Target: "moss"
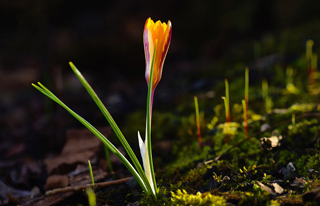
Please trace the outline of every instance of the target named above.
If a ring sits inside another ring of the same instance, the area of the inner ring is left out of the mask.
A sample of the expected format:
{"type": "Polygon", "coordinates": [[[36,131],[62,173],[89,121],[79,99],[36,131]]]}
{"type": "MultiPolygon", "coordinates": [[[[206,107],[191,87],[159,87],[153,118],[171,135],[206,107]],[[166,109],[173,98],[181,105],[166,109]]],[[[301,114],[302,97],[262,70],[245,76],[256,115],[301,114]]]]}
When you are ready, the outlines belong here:
{"type": "Polygon", "coordinates": [[[314,110],[316,105],[312,103],[304,104],[300,104],[296,103],[292,105],[289,109],[291,111],[295,113],[300,112],[309,112],[313,110],[313,108],[314,110]]]}
{"type": "Polygon", "coordinates": [[[313,119],[309,120],[304,119],[304,120],[294,125],[290,125],[288,128],[288,135],[287,142],[291,147],[291,145],[295,147],[295,148],[299,148],[312,147],[316,141],[317,140],[320,129],[319,123],[317,119],[313,119]],[[300,142],[297,145],[296,142],[300,142]]]}
{"type": "Polygon", "coordinates": [[[173,206],[192,205],[208,205],[225,206],[227,205],[226,202],[225,198],[218,196],[213,195],[210,193],[204,193],[198,192],[194,195],[195,194],[189,194],[184,190],[177,190],[177,192],[171,192],[172,197],[171,198],[172,204],[173,206]]]}
{"type": "Polygon", "coordinates": [[[225,122],[227,123],[219,124],[217,128],[218,128],[220,132],[226,135],[230,135],[235,136],[237,133],[237,129],[238,129],[240,125],[236,122],[225,122]]]}
{"type": "Polygon", "coordinates": [[[279,152],[274,158],[275,161],[277,165],[283,165],[285,166],[288,162],[295,161],[295,160],[297,156],[298,155],[293,154],[291,151],[284,149],[280,151],[279,152]]]}
{"type": "Polygon", "coordinates": [[[310,157],[310,155],[303,155],[299,158],[298,158],[296,162],[295,162],[297,167],[299,171],[300,176],[301,175],[305,175],[307,174],[307,170],[311,168],[307,168],[306,165],[306,163],[310,157]]]}
{"type": "Polygon", "coordinates": [[[276,200],[271,200],[269,206],[280,206],[281,204],[276,200]]]}
{"type": "Polygon", "coordinates": [[[306,169],[316,169],[314,170],[319,171],[320,169],[320,154],[318,153],[313,156],[309,156],[311,157],[307,160],[307,162],[305,166],[306,169]]]}
{"type": "Polygon", "coordinates": [[[207,169],[207,168],[204,164],[202,167],[198,167],[194,169],[189,170],[185,175],[181,175],[180,172],[178,176],[176,176],[176,181],[171,183],[170,185],[170,189],[171,191],[175,191],[179,189],[184,189],[189,192],[193,193],[204,187],[204,181],[202,178],[202,176],[206,173],[207,169]]]}
{"type": "Polygon", "coordinates": [[[168,192],[167,188],[163,187],[158,187],[159,191],[158,195],[157,196],[157,200],[154,199],[154,197],[147,195],[143,194],[140,200],[139,201],[139,205],[142,206],[149,206],[151,205],[156,206],[171,205],[171,200],[169,196],[170,196],[169,192],[168,192]]]}
{"type": "Polygon", "coordinates": [[[227,201],[237,205],[249,205],[247,206],[254,205],[269,205],[272,198],[269,194],[256,185],[254,185],[253,190],[252,192],[235,191],[231,193],[226,195],[225,197],[227,201]]]}
{"type": "Polygon", "coordinates": [[[205,161],[207,159],[213,158],[212,153],[213,153],[213,149],[209,146],[205,146],[202,148],[200,147],[198,142],[194,142],[190,145],[182,146],[174,145],[173,148],[173,154],[175,155],[176,161],[166,167],[168,168],[172,168],[179,169],[190,168],[194,167],[196,163],[200,161],[201,162],[205,161]]]}

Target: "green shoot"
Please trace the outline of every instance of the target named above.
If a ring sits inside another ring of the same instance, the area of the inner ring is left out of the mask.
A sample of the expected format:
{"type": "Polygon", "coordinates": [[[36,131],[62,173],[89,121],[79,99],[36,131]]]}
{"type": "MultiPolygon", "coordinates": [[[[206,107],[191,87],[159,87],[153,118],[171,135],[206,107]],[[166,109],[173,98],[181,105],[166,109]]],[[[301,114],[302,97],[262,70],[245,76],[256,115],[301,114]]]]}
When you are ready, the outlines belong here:
{"type": "Polygon", "coordinates": [[[245,97],[246,109],[248,109],[249,95],[249,69],[247,66],[245,69],[245,97]]]}
{"type": "MultiPolygon", "coordinates": [[[[227,119],[226,123],[228,124],[226,124],[229,128],[231,120],[230,115],[230,108],[229,93],[229,86],[228,81],[229,80],[225,79],[225,95],[226,95],[224,100],[226,111],[226,121],[227,119]]],[[[228,141],[228,136],[226,133],[226,144],[228,141]]],[[[232,137],[231,133],[230,135],[230,139],[232,137]]]]}
{"type": "Polygon", "coordinates": [[[113,169],[110,157],[110,152],[107,146],[104,146],[105,153],[106,157],[107,164],[110,172],[113,172],[113,169]]]}
{"type": "Polygon", "coordinates": [[[265,106],[267,114],[268,113],[270,113],[272,108],[273,103],[271,99],[268,94],[268,81],[265,79],[263,79],[262,82],[262,95],[265,102],[265,106]]]}
{"type": "Polygon", "coordinates": [[[223,99],[225,108],[225,114],[227,120],[228,111],[227,104],[227,102],[226,97],[222,96],[221,98],[223,99]]]}
{"type": "Polygon", "coordinates": [[[297,94],[301,91],[296,87],[294,86],[293,77],[293,72],[294,74],[292,67],[290,66],[289,65],[286,69],[286,87],[287,91],[293,94],[297,94]]]}
{"type": "Polygon", "coordinates": [[[248,140],[248,129],[247,116],[247,112],[246,101],[244,100],[242,100],[243,110],[243,117],[244,121],[245,135],[248,140]]]}
{"type": "Polygon", "coordinates": [[[245,99],[246,100],[242,101],[243,107],[244,123],[245,131],[246,138],[248,138],[248,129],[247,116],[248,110],[249,94],[249,69],[247,66],[245,69],[245,99]]]}
{"type": "Polygon", "coordinates": [[[201,136],[200,124],[199,109],[198,100],[196,96],[194,96],[195,107],[196,117],[196,121],[197,127],[198,139],[200,145],[202,143],[201,136]]]}
{"type": "Polygon", "coordinates": [[[92,188],[88,187],[87,189],[86,187],[86,192],[88,199],[89,206],[96,206],[96,197],[94,192],[92,188]]]}
{"type": "Polygon", "coordinates": [[[94,182],[93,172],[92,169],[90,160],[88,160],[88,163],[90,175],[92,183],[92,187],[94,188],[95,187],[94,182]]]}
{"type": "Polygon", "coordinates": [[[229,80],[225,79],[225,90],[226,98],[226,102],[227,116],[226,114],[227,122],[231,123],[229,122],[231,121],[230,118],[230,111],[229,104],[230,106],[229,95],[229,86],[228,81],[229,80]]]}
{"type": "Polygon", "coordinates": [[[306,43],[306,58],[307,62],[308,78],[308,86],[312,85],[312,77],[313,73],[312,68],[312,63],[313,49],[314,41],[312,40],[308,40],[306,43]]]}
{"type": "MultiPolygon", "coordinates": [[[[226,97],[220,97],[222,98],[224,102],[225,110],[226,119],[228,119],[228,105],[226,97]]],[[[225,124],[226,130],[227,131],[229,127],[229,123],[227,120],[225,124]]],[[[226,132],[226,138],[225,143],[228,143],[228,132],[226,132]]]]}

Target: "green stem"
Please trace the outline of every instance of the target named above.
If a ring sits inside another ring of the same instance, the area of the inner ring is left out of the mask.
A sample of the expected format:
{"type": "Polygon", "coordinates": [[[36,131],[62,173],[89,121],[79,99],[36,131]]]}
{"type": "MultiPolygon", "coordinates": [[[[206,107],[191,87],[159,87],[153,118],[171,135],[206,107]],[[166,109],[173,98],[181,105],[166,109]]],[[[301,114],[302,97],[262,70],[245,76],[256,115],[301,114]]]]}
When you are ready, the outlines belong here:
{"type": "MultiPolygon", "coordinates": [[[[228,120],[227,116],[228,118],[228,109],[226,97],[220,97],[223,99],[225,107],[225,111],[226,119],[225,127],[226,127],[230,126],[227,124],[228,120]]],[[[226,138],[225,143],[228,143],[228,135],[226,131],[226,138]]],[[[229,128],[224,129],[227,131],[228,129],[229,128]]]]}
{"type": "Polygon", "coordinates": [[[249,70],[247,66],[245,69],[245,97],[246,109],[248,109],[249,93],[249,70]]]}
{"type": "Polygon", "coordinates": [[[152,113],[153,99],[155,88],[153,88],[153,74],[155,58],[156,52],[155,52],[157,48],[158,40],[156,39],[154,50],[153,58],[150,70],[149,82],[148,86],[147,103],[147,108],[146,127],[147,143],[148,145],[147,146],[149,158],[150,169],[154,186],[154,190],[157,194],[158,192],[155,176],[154,173],[153,161],[152,154],[151,133],[151,127],[152,113]]]}
{"type": "Polygon", "coordinates": [[[110,152],[107,146],[104,146],[106,158],[107,164],[109,168],[109,171],[112,172],[113,172],[113,169],[110,157],[110,152]]]}
{"type": "Polygon", "coordinates": [[[225,79],[225,86],[226,100],[227,116],[227,120],[228,122],[232,121],[230,119],[230,109],[229,104],[230,106],[229,97],[229,86],[228,81],[229,80],[225,79]]]}
{"type": "Polygon", "coordinates": [[[247,111],[246,104],[245,100],[242,100],[243,110],[243,117],[244,121],[245,133],[246,138],[248,139],[248,130],[247,115],[247,111]]]}
{"type": "Polygon", "coordinates": [[[197,127],[198,137],[199,144],[201,144],[202,143],[201,136],[200,124],[199,109],[198,100],[196,96],[194,96],[195,107],[196,117],[196,123],[197,127]]]}

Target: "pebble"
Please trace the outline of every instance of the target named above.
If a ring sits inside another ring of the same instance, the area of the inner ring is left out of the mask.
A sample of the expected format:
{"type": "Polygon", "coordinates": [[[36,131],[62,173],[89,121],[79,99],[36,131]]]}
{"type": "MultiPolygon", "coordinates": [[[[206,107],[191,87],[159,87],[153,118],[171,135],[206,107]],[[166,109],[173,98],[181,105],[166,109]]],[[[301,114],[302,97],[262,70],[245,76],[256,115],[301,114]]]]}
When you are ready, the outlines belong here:
{"type": "Polygon", "coordinates": [[[295,163],[293,162],[289,162],[284,170],[282,170],[282,174],[284,175],[284,179],[285,181],[290,180],[294,180],[297,176],[298,178],[298,171],[295,163]]]}
{"type": "Polygon", "coordinates": [[[316,171],[313,169],[308,169],[307,171],[311,174],[312,174],[316,171]]]}
{"type": "Polygon", "coordinates": [[[271,129],[271,126],[269,124],[265,123],[261,125],[260,131],[263,132],[267,131],[270,127],[271,129]]]}

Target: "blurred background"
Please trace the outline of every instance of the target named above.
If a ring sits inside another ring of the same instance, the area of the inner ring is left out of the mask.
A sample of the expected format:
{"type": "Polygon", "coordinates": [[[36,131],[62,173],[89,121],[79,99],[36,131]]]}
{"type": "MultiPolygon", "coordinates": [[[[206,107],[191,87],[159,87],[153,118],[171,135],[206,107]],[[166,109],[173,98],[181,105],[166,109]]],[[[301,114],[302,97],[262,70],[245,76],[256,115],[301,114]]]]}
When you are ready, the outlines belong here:
{"type": "MultiPolygon", "coordinates": [[[[49,0],[2,0],[0,4],[0,161],[13,160],[21,156],[40,159],[60,151],[65,140],[65,131],[70,128],[83,128],[74,118],[31,86],[31,83],[41,82],[50,89],[70,107],[96,126],[106,126],[107,123],[69,67],[68,61],[72,61],[87,79],[103,101],[120,126],[124,123],[125,116],[137,110],[145,110],[147,88],[144,76],[145,66],[142,35],[145,22],[149,16],[154,20],[171,21],[173,26],[172,40],[164,66],[162,79],[157,88],[155,96],[154,110],[175,112],[187,94],[190,98],[190,104],[193,104],[193,94],[210,91],[207,98],[215,98],[213,89],[218,81],[223,83],[223,79],[237,76],[247,66],[259,76],[268,74],[266,66],[278,61],[289,64],[305,52],[305,43],[310,38],[315,41],[315,51],[320,40],[320,1],[314,0],[232,0],[174,1],[165,0],[161,1],[123,0],[94,3],[75,1],[49,0]],[[260,58],[269,58],[266,63],[261,64],[260,58]]],[[[143,129],[144,118],[141,123],[143,129]]]]}

